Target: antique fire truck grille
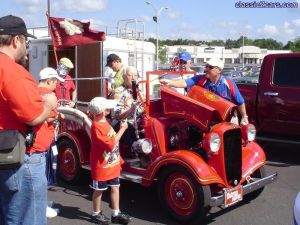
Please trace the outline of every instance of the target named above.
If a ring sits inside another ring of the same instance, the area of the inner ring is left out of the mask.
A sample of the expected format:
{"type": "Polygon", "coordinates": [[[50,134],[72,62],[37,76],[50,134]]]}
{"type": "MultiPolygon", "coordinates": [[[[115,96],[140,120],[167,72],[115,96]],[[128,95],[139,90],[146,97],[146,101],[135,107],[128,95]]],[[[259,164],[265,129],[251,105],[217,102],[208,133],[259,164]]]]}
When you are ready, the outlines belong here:
{"type": "Polygon", "coordinates": [[[227,181],[230,185],[234,186],[240,181],[242,173],[242,163],[241,134],[241,130],[239,129],[232,129],[234,130],[229,130],[224,133],[224,153],[225,165],[227,181]]]}

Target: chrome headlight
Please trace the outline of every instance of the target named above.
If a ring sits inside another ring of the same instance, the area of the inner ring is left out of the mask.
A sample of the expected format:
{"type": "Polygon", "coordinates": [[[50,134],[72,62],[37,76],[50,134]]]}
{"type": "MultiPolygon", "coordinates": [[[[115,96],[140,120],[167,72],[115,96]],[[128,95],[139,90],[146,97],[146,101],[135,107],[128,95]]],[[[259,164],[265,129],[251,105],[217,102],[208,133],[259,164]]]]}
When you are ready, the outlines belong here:
{"type": "Polygon", "coordinates": [[[210,148],[213,153],[215,153],[219,151],[221,143],[221,140],[218,134],[216,133],[212,133],[210,140],[210,148]]]}
{"type": "Polygon", "coordinates": [[[254,141],[256,137],[256,129],[254,125],[252,124],[249,124],[245,125],[241,127],[242,131],[242,136],[243,140],[248,141],[254,141]]]}
{"type": "Polygon", "coordinates": [[[152,143],[150,139],[144,138],[146,139],[140,139],[133,143],[132,148],[136,151],[140,153],[146,154],[150,154],[152,151],[152,143]]]}
{"type": "Polygon", "coordinates": [[[208,153],[217,154],[220,149],[221,144],[221,140],[220,136],[216,133],[208,133],[204,138],[203,143],[203,147],[208,153]]]}

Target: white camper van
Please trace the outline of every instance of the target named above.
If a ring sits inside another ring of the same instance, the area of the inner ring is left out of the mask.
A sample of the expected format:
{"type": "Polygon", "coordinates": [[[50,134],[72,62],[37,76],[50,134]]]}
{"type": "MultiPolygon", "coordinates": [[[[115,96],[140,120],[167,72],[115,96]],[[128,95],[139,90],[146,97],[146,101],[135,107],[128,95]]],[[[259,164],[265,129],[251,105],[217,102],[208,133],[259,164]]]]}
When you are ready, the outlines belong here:
{"type": "MultiPolygon", "coordinates": [[[[152,42],[138,41],[129,39],[107,36],[105,41],[103,43],[103,54],[99,62],[100,64],[105,65],[107,55],[114,53],[120,56],[124,65],[135,66],[138,70],[140,74],[144,77],[145,71],[153,71],[154,67],[155,53],[155,46],[152,42]]],[[[39,71],[45,67],[50,66],[53,59],[48,57],[53,56],[53,51],[52,42],[50,37],[43,37],[37,39],[31,40],[29,51],[29,71],[37,78],[39,71]]],[[[61,50],[57,50],[59,56],[62,51],[64,56],[69,57],[76,63],[76,46],[74,47],[68,48],[61,50]]],[[[91,54],[88,58],[92,58],[91,54]]]]}
{"type": "MultiPolygon", "coordinates": [[[[79,90],[78,95],[78,101],[89,101],[91,96],[104,95],[105,91],[103,78],[95,81],[96,77],[104,78],[107,68],[105,67],[107,55],[114,53],[120,56],[124,65],[133,66],[137,68],[141,78],[144,79],[146,75],[146,71],[153,71],[154,69],[156,48],[153,43],[144,41],[144,33],[145,31],[143,23],[136,20],[131,19],[127,20],[122,20],[118,22],[118,27],[116,28],[116,32],[112,33],[106,28],[101,30],[106,32],[106,41],[81,46],[77,46],[56,50],[57,58],[68,57],[74,64],[75,68],[71,72],[72,77],[75,78],[76,86],[79,90]],[[138,24],[143,24],[142,29],[138,28],[138,24]],[[87,78],[94,78],[94,80],[86,80],[87,78]]],[[[38,82],[38,75],[40,70],[48,66],[56,68],[56,61],[51,38],[48,34],[47,28],[44,28],[43,32],[40,32],[42,28],[35,29],[32,29],[32,33],[39,37],[31,42],[29,50],[29,70],[38,82]]]]}

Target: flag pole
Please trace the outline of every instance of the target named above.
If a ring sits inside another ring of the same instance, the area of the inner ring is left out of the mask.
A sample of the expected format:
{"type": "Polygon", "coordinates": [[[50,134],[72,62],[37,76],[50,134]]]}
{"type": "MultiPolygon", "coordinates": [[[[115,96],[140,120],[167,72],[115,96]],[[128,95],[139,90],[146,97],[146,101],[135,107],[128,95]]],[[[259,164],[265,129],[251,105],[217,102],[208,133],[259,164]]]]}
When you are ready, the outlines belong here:
{"type": "Polygon", "coordinates": [[[48,12],[47,10],[46,14],[48,22],[48,28],[52,41],[54,54],[56,65],[57,68],[58,64],[58,59],[56,50],[57,50],[53,42],[54,42],[54,40],[52,36],[51,27],[50,17],[48,13],[48,12]]]}

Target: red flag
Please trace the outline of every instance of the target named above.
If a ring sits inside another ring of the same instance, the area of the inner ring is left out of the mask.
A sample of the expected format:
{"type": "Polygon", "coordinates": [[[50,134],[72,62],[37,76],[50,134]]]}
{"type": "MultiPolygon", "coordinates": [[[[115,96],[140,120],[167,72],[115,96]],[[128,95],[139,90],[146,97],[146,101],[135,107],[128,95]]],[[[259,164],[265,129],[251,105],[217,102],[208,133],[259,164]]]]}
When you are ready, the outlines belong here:
{"type": "Polygon", "coordinates": [[[57,18],[48,16],[48,18],[50,29],[50,33],[52,38],[53,44],[55,48],[64,48],[74,46],[82,45],[105,40],[105,33],[103,32],[92,30],[90,28],[90,22],[82,22],[77,20],[62,18],[57,18]]]}

